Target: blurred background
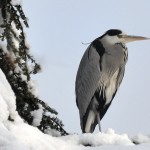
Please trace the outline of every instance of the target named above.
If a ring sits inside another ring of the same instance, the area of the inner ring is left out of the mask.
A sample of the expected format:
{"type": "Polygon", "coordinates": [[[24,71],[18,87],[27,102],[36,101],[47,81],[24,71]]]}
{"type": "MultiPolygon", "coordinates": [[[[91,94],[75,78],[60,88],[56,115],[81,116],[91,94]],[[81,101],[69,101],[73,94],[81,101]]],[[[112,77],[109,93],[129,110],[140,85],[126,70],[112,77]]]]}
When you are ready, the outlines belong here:
{"type": "MultiPolygon", "coordinates": [[[[27,38],[31,48],[32,53],[42,66],[42,72],[34,77],[33,78],[36,82],[39,93],[39,96],[42,100],[47,102],[51,107],[56,109],[59,113],[58,117],[63,121],[66,131],[73,133],[81,133],[78,110],[76,106],[75,97],[75,80],[78,67],[83,54],[88,45],[83,45],[82,42],[87,43],[92,41],[96,38],[100,36],[109,29],[120,29],[131,35],[138,35],[150,37],[150,0],[107,0],[103,1],[97,0],[54,0],[56,1],[48,0],[43,1],[39,0],[34,1],[28,0],[23,0],[23,9],[29,21],[30,28],[26,30],[27,38]]],[[[126,70],[124,78],[120,88],[115,97],[112,104],[101,123],[103,132],[108,128],[113,128],[118,133],[123,133],[134,134],[141,133],[150,134],[150,41],[141,41],[139,42],[135,42],[127,45],[129,54],[128,62],[126,66],[126,70]]]]}

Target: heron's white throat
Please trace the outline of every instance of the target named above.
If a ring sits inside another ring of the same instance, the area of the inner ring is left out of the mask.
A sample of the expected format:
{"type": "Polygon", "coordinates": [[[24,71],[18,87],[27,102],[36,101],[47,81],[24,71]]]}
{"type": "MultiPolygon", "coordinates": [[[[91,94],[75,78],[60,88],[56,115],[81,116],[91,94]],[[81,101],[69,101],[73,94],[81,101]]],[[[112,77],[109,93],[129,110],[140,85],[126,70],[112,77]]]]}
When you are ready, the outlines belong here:
{"type": "Polygon", "coordinates": [[[117,37],[119,36],[111,36],[108,35],[104,36],[101,40],[105,48],[106,47],[116,44],[117,43],[119,43],[123,41],[119,38],[117,37]]]}

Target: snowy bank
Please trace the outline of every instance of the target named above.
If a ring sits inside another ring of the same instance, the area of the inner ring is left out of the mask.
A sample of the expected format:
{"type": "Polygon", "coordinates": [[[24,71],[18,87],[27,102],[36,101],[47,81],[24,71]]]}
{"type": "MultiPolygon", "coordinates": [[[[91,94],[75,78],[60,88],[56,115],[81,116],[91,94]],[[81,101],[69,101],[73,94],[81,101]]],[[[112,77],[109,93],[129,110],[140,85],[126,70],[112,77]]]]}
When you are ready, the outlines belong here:
{"type": "Polygon", "coordinates": [[[80,135],[71,135],[62,137],[60,138],[64,140],[68,143],[70,143],[76,145],[82,145],[80,144],[85,145],[95,146],[108,145],[124,145],[129,146],[134,145],[132,141],[128,138],[127,134],[119,135],[114,132],[114,130],[110,129],[109,129],[104,133],[100,133],[94,134],[88,133],[80,135]]]}
{"type": "Polygon", "coordinates": [[[85,150],[90,149],[99,150],[97,149],[106,150],[114,150],[112,149],[119,150],[121,149],[126,150],[149,150],[150,148],[150,136],[139,135],[130,137],[126,134],[124,134],[120,135],[115,133],[114,130],[110,129],[103,133],[92,134],[70,135],[62,137],[53,137],[49,135],[44,134],[35,127],[29,125],[23,122],[23,121],[18,114],[16,110],[16,105],[15,96],[5,76],[1,70],[0,68],[0,150],[85,150]],[[132,144],[134,140],[134,143],[138,143],[139,145],[132,144]],[[8,119],[9,118],[13,121],[9,121],[8,119]]]}

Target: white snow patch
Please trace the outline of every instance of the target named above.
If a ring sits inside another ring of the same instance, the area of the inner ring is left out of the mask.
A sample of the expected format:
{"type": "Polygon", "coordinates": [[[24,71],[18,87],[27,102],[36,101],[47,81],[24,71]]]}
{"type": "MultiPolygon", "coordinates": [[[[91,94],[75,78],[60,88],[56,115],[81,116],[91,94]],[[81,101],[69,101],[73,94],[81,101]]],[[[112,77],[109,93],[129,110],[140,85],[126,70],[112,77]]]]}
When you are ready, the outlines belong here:
{"type": "Polygon", "coordinates": [[[26,76],[23,74],[20,75],[22,80],[26,82],[27,82],[27,76],[26,76]]]}
{"type": "Polygon", "coordinates": [[[0,68],[0,121],[2,122],[8,119],[8,115],[9,117],[10,115],[11,119],[15,119],[15,118],[17,114],[16,109],[16,105],[15,96],[5,76],[1,70],[0,68]]]}
{"type": "Polygon", "coordinates": [[[139,144],[144,143],[150,143],[150,136],[142,135],[143,134],[138,134],[138,135],[131,137],[131,140],[135,143],[139,144]]]}
{"type": "Polygon", "coordinates": [[[35,80],[31,80],[26,83],[28,83],[28,87],[33,95],[35,95],[35,97],[39,97],[38,87],[37,89],[38,85],[37,82],[35,80]]]}
{"type": "Polygon", "coordinates": [[[13,70],[17,73],[21,73],[22,72],[20,67],[17,65],[19,64],[15,64],[15,70],[13,70]]]}
{"type": "MultiPolygon", "coordinates": [[[[4,41],[1,41],[0,39],[0,49],[2,49],[6,54],[8,52],[7,47],[7,42],[5,38],[4,41]]],[[[0,32],[1,32],[1,31],[0,30],[0,32]]]]}
{"type": "Polygon", "coordinates": [[[0,150],[29,150],[24,144],[18,141],[4,125],[5,124],[0,123],[0,150]]]}
{"type": "Polygon", "coordinates": [[[22,0],[11,0],[11,4],[14,5],[22,5],[22,0]]]}
{"type": "MultiPolygon", "coordinates": [[[[21,30],[20,29],[17,29],[15,24],[14,21],[12,21],[11,26],[13,30],[18,38],[21,32],[21,30]]],[[[13,0],[14,2],[13,3],[16,3],[17,4],[17,2],[14,1],[17,1],[17,0],[13,0]]],[[[12,4],[12,1],[11,1],[12,4]]],[[[19,1],[18,1],[19,2],[19,1]]]]}
{"type": "Polygon", "coordinates": [[[32,123],[34,127],[35,125],[35,127],[39,126],[41,121],[42,121],[43,112],[43,108],[42,105],[39,104],[39,109],[32,111],[31,114],[33,117],[33,122],[32,123]]]}
{"type": "Polygon", "coordinates": [[[52,136],[56,137],[60,137],[61,136],[60,132],[57,131],[57,130],[49,128],[50,129],[46,129],[45,133],[52,136]]]}
{"type": "Polygon", "coordinates": [[[98,146],[105,145],[124,145],[129,146],[134,145],[128,137],[127,134],[125,134],[119,135],[114,132],[114,130],[110,129],[109,128],[106,132],[102,133],[98,132],[100,133],[95,134],[87,133],[80,135],[71,135],[63,137],[59,137],[62,139],[68,142],[69,143],[77,145],[81,145],[79,144],[86,145],[98,146]]]}
{"type": "MultiPolygon", "coordinates": [[[[4,22],[3,21],[2,13],[1,12],[0,14],[0,24],[1,26],[4,22]]],[[[0,33],[1,35],[4,31],[4,29],[2,28],[0,28],[0,33]]],[[[0,7],[0,13],[1,11],[1,9],[0,7]]]]}

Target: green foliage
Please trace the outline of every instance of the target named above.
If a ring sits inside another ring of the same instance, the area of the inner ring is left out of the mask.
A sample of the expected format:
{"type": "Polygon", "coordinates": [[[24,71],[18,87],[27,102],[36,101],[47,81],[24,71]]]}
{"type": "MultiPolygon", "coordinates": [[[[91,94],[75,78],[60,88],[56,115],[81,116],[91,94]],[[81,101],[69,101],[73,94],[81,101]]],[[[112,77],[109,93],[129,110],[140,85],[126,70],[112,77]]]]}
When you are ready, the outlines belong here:
{"type": "MultiPolygon", "coordinates": [[[[65,135],[68,133],[63,129],[63,125],[61,121],[56,117],[51,117],[51,113],[57,115],[57,112],[36,96],[33,91],[34,88],[32,84],[31,75],[36,74],[41,70],[40,66],[30,54],[29,52],[30,52],[28,47],[26,43],[26,37],[25,39],[24,29],[25,27],[29,27],[28,24],[27,19],[20,5],[13,6],[10,0],[0,0],[0,15],[1,13],[0,20],[0,32],[1,30],[0,37],[0,67],[3,71],[5,73],[6,77],[10,84],[16,96],[16,100],[17,110],[20,115],[28,124],[32,125],[34,117],[33,115],[32,117],[32,112],[39,109],[39,106],[42,106],[43,110],[43,114],[42,119],[39,126],[38,127],[42,132],[46,132],[46,130],[50,128],[59,131],[61,135],[65,135]]],[[[10,115],[9,119],[12,120],[10,115]]]]}

